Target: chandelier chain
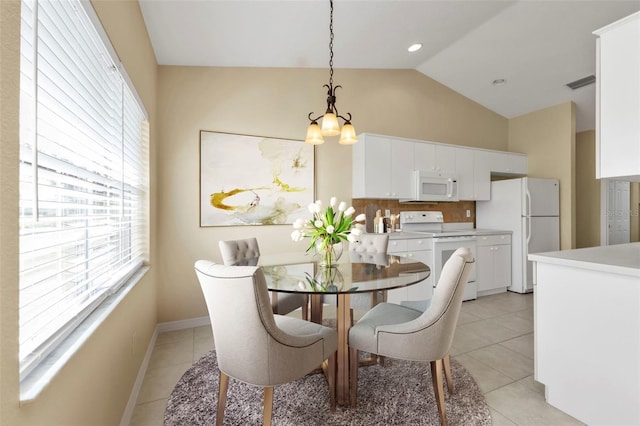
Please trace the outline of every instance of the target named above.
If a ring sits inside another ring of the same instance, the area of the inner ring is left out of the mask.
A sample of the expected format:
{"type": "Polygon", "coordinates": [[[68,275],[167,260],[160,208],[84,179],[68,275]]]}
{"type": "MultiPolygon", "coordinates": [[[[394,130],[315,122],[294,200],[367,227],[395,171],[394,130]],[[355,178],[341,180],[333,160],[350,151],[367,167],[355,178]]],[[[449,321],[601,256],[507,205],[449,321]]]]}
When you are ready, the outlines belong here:
{"type": "Polygon", "coordinates": [[[330,0],[330,23],[329,27],[330,31],[330,40],[329,45],[330,55],[330,59],[329,63],[330,67],[330,79],[329,83],[330,87],[333,87],[333,46],[334,33],[333,32],[333,0],[330,0]]]}
{"type": "Polygon", "coordinates": [[[349,112],[345,113],[347,117],[340,115],[336,103],[336,90],[342,87],[341,85],[333,86],[333,73],[334,75],[333,62],[334,55],[333,48],[334,40],[333,21],[334,7],[333,0],[329,0],[330,4],[330,13],[329,30],[330,34],[329,45],[329,68],[330,74],[329,83],[322,86],[327,89],[326,106],[326,112],[313,118],[313,111],[308,114],[308,118],[310,122],[307,132],[306,143],[315,145],[324,143],[324,136],[334,136],[340,134],[339,144],[344,145],[349,145],[357,142],[357,138],[354,127],[351,123],[352,116],[349,112]],[[344,125],[341,130],[338,118],[343,121],[344,125]],[[319,127],[318,122],[322,118],[322,128],[319,127]]]}

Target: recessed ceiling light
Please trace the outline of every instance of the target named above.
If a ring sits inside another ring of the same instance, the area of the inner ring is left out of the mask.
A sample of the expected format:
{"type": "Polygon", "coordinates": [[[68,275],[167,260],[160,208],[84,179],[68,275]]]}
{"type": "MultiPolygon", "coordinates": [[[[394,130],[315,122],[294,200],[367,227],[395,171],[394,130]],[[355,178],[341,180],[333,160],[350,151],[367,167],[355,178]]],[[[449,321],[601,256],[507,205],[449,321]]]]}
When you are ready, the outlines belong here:
{"type": "Polygon", "coordinates": [[[495,79],[497,80],[493,80],[492,85],[497,86],[501,86],[506,84],[506,80],[504,79],[495,79]]]}
{"type": "Polygon", "coordinates": [[[418,50],[422,47],[422,44],[420,43],[414,43],[416,44],[412,44],[408,49],[409,52],[414,52],[418,50]]]}

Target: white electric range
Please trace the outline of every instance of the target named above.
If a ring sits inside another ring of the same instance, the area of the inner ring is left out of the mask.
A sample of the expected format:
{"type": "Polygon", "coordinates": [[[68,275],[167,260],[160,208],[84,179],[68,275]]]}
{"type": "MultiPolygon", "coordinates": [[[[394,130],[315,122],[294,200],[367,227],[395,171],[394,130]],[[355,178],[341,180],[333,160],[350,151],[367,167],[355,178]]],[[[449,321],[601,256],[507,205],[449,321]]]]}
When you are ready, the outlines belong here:
{"type": "MultiPolygon", "coordinates": [[[[438,282],[443,266],[456,249],[462,247],[468,247],[476,259],[476,234],[472,223],[454,224],[444,224],[442,211],[408,211],[400,213],[400,226],[403,232],[417,233],[432,237],[433,245],[433,255],[432,264],[428,265],[432,268],[434,289],[438,282]]],[[[477,298],[476,268],[472,268],[463,298],[463,300],[472,300],[477,298]]]]}

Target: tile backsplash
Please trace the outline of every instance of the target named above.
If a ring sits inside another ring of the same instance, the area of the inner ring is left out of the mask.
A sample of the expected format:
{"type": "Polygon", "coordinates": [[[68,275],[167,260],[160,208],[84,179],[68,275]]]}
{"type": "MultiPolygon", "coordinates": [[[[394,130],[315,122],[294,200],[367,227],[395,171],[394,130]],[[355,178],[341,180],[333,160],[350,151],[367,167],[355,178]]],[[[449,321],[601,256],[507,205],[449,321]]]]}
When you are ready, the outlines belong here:
{"type": "Polygon", "coordinates": [[[385,210],[389,209],[391,214],[397,214],[403,211],[442,211],[445,223],[460,222],[471,222],[475,224],[475,201],[443,202],[408,202],[401,203],[397,200],[381,199],[357,199],[353,198],[352,204],[356,211],[356,214],[363,213],[367,214],[367,232],[373,232],[373,216],[371,216],[371,211],[375,216],[375,211],[380,209],[384,217],[385,210]],[[470,217],[466,217],[467,210],[470,210],[470,217]]]}

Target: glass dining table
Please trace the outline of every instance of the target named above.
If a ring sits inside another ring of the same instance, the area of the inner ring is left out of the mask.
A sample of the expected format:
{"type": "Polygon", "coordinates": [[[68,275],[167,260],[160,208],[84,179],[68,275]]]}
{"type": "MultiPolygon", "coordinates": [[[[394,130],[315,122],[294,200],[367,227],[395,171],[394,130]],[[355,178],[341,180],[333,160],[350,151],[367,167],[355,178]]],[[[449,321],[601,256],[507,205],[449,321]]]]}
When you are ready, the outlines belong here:
{"type": "Polygon", "coordinates": [[[304,253],[285,253],[269,255],[261,255],[258,261],[264,272],[268,288],[272,292],[301,294],[309,296],[311,303],[311,321],[321,323],[322,319],[323,296],[335,295],[337,299],[336,311],[336,325],[338,337],[336,391],[336,402],[343,406],[349,405],[349,361],[348,336],[351,325],[350,295],[371,293],[405,287],[421,282],[430,275],[430,268],[425,264],[411,259],[393,255],[349,252],[343,255],[336,265],[329,268],[320,265],[320,259],[304,253]]]}

